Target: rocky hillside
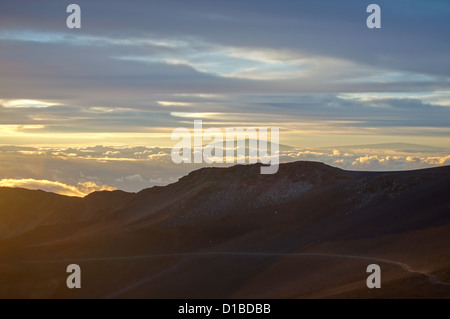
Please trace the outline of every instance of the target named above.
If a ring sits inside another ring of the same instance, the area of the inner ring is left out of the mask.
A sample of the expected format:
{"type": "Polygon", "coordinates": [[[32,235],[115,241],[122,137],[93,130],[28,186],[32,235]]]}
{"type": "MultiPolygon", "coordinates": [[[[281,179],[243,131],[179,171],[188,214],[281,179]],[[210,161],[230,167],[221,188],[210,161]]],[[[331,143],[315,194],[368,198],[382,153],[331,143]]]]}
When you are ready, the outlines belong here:
{"type": "Polygon", "coordinates": [[[296,162],[281,165],[277,175],[261,175],[259,165],[238,165],[228,168],[205,168],[192,172],[175,183],[164,187],[154,187],[137,193],[113,192],[95,192],[83,198],[72,198],[39,191],[0,188],[0,296],[5,297],[149,297],[187,298],[192,297],[268,297],[272,298],[343,297],[450,297],[450,289],[445,283],[450,281],[450,198],[448,194],[450,183],[450,167],[403,172],[361,172],[345,171],[315,162],[296,162]],[[70,290],[65,286],[64,271],[59,271],[68,262],[78,263],[86,272],[84,289],[70,290]],[[383,289],[373,291],[365,287],[365,266],[377,260],[385,268],[383,289]],[[36,263],[40,264],[38,272],[31,270],[36,263]]]}

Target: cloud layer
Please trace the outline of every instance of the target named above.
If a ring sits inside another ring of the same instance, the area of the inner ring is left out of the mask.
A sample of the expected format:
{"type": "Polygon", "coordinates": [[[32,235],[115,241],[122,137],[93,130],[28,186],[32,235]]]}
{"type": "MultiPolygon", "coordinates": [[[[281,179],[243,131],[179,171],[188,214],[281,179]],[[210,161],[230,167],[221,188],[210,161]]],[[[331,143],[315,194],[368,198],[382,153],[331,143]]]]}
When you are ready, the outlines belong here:
{"type": "Polygon", "coordinates": [[[106,3],[79,0],[82,11],[82,29],[70,30],[65,27],[65,4],[46,0],[32,7],[27,0],[0,3],[0,62],[0,144],[40,144],[77,145],[114,144],[167,146],[172,128],[186,125],[186,118],[201,118],[216,126],[246,126],[280,127],[284,133],[284,143],[299,146],[353,144],[368,139],[371,143],[398,140],[412,143],[421,137],[421,143],[449,146],[450,92],[449,42],[448,37],[450,5],[445,1],[424,2],[420,1],[379,1],[382,11],[382,29],[370,31],[365,24],[367,3],[359,1],[321,1],[320,5],[310,1],[191,1],[188,6],[184,1],[126,2],[113,0],[106,3]]]}
{"type": "Polygon", "coordinates": [[[280,143],[293,146],[281,149],[281,161],[313,160],[348,169],[381,170],[410,169],[449,164],[450,139],[450,43],[448,39],[450,3],[444,0],[378,1],[382,11],[382,29],[371,30],[366,27],[366,6],[371,3],[358,0],[338,1],[246,1],[184,0],[162,1],[77,1],[82,11],[82,29],[68,29],[65,24],[67,3],[44,0],[32,4],[27,0],[0,2],[0,178],[3,184],[45,189],[78,196],[104,188],[116,188],[133,191],[152,186],[170,183],[201,165],[175,165],[170,161],[171,133],[177,126],[192,129],[194,119],[202,119],[205,128],[280,128],[280,143]],[[436,145],[435,149],[410,149],[391,142],[436,145]],[[342,147],[342,145],[363,145],[390,142],[386,147],[342,147]]]}
{"type": "MultiPolygon", "coordinates": [[[[71,196],[84,196],[92,191],[119,189],[135,192],[149,187],[166,185],[174,182],[191,171],[206,166],[228,166],[234,164],[173,164],[171,157],[171,148],[131,147],[100,146],[80,148],[46,148],[7,146],[0,146],[0,186],[41,189],[71,196]]],[[[280,146],[280,163],[302,160],[323,162],[333,166],[351,170],[380,170],[384,171],[417,169],[445,165],[450,165],[450,150],[411,144],[385,144],[377,145],[346,146],[327,148],[303,149],[280,146]]],[[[246,163],[250,162],[247,155],[246,163]]]]}

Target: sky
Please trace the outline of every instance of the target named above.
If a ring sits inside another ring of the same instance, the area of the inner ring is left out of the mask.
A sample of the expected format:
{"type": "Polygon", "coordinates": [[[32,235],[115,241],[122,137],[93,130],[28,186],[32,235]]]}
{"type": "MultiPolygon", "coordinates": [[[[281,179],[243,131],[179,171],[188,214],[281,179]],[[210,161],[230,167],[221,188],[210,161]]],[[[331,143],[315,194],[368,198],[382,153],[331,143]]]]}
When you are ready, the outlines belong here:
{"type": "Polygon", "coordinates": [[[48,190],[80,196],[93,190],[118,188],[131,191],[172,182],[196,166],[175,166],[167,157],[173,144],[171,133],[177,126],[192,129],[194,119],[202,119],[204,127],[263,127],[280,129],[280,144],[289,146],[281,155],[285,161],[303,159],[318,160],[347,169],[385,170],[408,169],[450,164],[450,22],[450,2],[406,0],[390,1],[311,1],[220,0],[198,1],[83,1],[31,1],[17,0],[0,2],[0,162],[0,186],[40,187],[48,190]],[[77,3],[81,9],[81,29],[70,29],[66,27],[67,5],[77,3]],[[375,2],[381,7],[381,29],[368,29],[366,6],[375,2]],[[399,143],[419,144],[433,147],[426,150],[418,146],[405,151],[399,143]],[[386,148],[354,147],[349,151],[347,145],[366,145],[387,143],[386,148]]]}

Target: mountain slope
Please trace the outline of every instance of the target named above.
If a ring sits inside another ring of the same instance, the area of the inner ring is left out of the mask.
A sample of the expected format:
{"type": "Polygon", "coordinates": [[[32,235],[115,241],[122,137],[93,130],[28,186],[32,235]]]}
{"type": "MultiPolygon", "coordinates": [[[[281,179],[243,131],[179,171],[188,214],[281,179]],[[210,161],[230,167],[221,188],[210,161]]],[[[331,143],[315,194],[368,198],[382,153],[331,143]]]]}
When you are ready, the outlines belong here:
{"type": "Polygon", "coordinates": [[[259,165],[238,165],[228,168],[204,168],[193,172],[171,185],[147,189],[135,194],[117,191],[94,193],[82,199],[19,189],[0,189],[0,297],[62,297],[67,298],[132,297],[170,298],[241,297],[285,298],[356,297],[450,297],[450,235],[450,200],[448,193],[450,182],[450,167],[401,172],[361,172],[345,171],[315,162],[296,162],[281,165],[277,175],[261,175],[259,165]],[[71,290],[65,286],[65,267],[71,263],[79,263],[83,272],[83,289],[71,290]],[[366,268],[369,263],[379,263],[383,273],[383,288],[372,290],[365,287],[366,268]]]}

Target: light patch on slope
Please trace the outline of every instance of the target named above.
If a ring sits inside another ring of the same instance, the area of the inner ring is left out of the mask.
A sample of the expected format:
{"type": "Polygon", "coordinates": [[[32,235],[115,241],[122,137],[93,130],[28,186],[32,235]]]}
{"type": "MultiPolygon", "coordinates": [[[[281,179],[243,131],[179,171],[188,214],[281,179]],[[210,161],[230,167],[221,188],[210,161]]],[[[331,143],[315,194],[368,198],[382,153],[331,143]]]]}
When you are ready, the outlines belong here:
{"type": "Polygon", "coordinates": [[[30,189],[38,189],[59,194],[68,196],[72,196],[83,197],[95,191],[110,190],[115,190],[116,188],[106,185],[98,185],[93,182],[79,182],[76,186],[65,184],[61,182],[45,180],[27,179],[0,179],[0,187],[14,187],[30,189]]]}

